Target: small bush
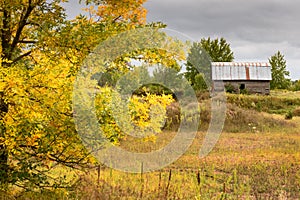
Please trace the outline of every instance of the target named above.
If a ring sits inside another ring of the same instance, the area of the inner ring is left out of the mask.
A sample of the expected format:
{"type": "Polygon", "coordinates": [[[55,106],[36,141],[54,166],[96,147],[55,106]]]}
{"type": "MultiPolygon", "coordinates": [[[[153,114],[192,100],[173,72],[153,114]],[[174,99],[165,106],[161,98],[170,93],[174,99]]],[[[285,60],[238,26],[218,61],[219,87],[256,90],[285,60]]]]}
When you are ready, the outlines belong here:
{"type": "Polygon", "coordinates": [[[206,91],[208,89],[208,85],[207,82],[206,82],[204,77],[203,74],[197,74],[195,77],[195,83],[193,85],[194,90],[197,91],[206,91]]]}
{"type": "Polygon", "coordinates": [[[235,93],[236,91],[233,85],[229,83],[225,85],[225,91],[228,93],[235,93]]]}
{"type": "Polygon", "coordinates": [[[293,118],[293,114],[292,111],[288,111],[285,116],[285,119],[288,120],[292,119],[293,118]]]}
{"type": "Polygon", "coordinates": [[[166,114],[167,118],[165,124],[166,125],[162,128],[165,130],[171,130],[175,131],[178,130],[180,123],[180,106],[178,102],[174,102],[167,106],[167,109],[166,114]]]}
{"type": "Polygon", "coordinates": [[[240,94],[244,94],[248,95],[249,93],[250,92],[246,89],[241,89],[240,92],[240,94]]]}
{"type": "Polygon", "coordinates": [[[300,80],[295,81],[292,85],[291,88],[292,91],[300,91],[300,80]]]}
{"type": "Polygon", "coordinates": [[[101,125],[101,128],[105,136],[113,143],[118,144],[120,139],[126,139],[126,136],[130,133],[137,134],[144,137],[153,135],[161,132],[161,128],[165,120],[166,107],[171,104],[174,100],[171,95],[159,95],[147,93],[143,96],[132,95],[128,102],[122,100],[120,96],[116,92],[112,90],[108,87],[101,88],[101,93],[98,94],[95,99],[95,106],[96,114],[101,125]],[[128,110],[124,109],[128,105],[128,110]]]}
{"type": "Polygon", "coordinates": [[[206,100],[210,98],[210,93],[207,91],[197,91],[196,94],[196,96],[199,102],[203,101],[201,100],[206,100]]]}

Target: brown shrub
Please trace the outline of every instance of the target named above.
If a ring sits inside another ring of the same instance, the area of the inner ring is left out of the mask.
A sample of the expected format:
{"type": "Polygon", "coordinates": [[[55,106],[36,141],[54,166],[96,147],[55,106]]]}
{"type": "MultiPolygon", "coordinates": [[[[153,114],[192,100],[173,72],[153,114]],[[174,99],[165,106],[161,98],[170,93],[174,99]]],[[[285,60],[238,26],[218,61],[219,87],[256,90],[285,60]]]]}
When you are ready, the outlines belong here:
{"type": "Polygon", "coordinates": [[[166,113],[167,118],[166,121],[165,126],[162,128],[165,130],[178,130],[180,123],[180,106],[178,102],[174,102],[167,106],[166,113]]]}
{"type": "Polygon", "coordinates": [[[293,110],[293,116],[300,116],[300,107],[297,107],[297,108],[293,110]]]}
{"type": "Polygon", "coordinates": [[[210,98],[210,93],[207,91],[197,91],[196,94],[196,96],[199,102],[202,100],[206,100],[210,98]]]}

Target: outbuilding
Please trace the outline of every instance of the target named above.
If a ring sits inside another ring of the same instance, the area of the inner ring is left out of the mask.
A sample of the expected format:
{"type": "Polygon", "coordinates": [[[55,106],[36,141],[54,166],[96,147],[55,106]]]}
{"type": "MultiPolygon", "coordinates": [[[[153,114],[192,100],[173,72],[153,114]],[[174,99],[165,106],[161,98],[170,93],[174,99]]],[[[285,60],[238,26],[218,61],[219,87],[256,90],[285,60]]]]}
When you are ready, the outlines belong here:
{"type": "Polygon", "coordinates": [[[269,63],[255,62],[212,62],[212,72],[213,90],[217,91],[226,89],[236,93],[243,93],[243,92],[251,94],[262,94],[266,95],[270,94],[270,82],[272,78],[271,73],[271,67],[269,63]]]}

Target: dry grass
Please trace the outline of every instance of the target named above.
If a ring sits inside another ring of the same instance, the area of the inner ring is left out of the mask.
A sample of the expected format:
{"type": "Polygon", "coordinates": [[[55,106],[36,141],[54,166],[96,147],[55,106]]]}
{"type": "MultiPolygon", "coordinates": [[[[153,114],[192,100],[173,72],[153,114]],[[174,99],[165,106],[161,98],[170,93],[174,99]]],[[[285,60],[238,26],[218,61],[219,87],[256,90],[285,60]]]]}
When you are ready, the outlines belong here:
{"type": "Polygon", "coordinates": [[[283,98],[281,97],[288,98],[300,98],[300,91],[296,91],[280,90],[271,90],[270,96],[277,97],[283,98]]]}
{"type": "MultiPolygon", "coordinates": [[[[206,129],[210,120],[209,104],[207,100],[201,100],[202,111],[201,120],[201,128],[188,151],[179,159],[169,166],[157,172],[133,174],[117,171],[101,165],[100,170],[93,169],[79,175],[78,180],[70,190],[56,191],[52,193],[44,193],[47,199],[145,199],[300,199],[300,117],[294,117],[290,120],[285,120],[284,115],[259,112],[255,109],[244,109],[236,104],[228,104],[224,129],[216,145],[209,155],[202,159],[198,156],[203,140],[206,135],[206,129]]],[[[121,143],[121,147],[131,152],[148,152],[160,149],[170,142],[175,135],[176,131],[166,131],[158,135],[155,142],[139,140],[130,137],[121,143]]],[[[25,193],[18,199],[44,199],[42,195],[25,193]]],[[[300,98],[300,93],[285,93],[290,98],[300,98]]],[[[278,98],[283,94],[271,93],[271,97],[278,98]]],[[[175,104],[171,113],[177,113],[175,104]]]]}
{"type": "MultiPolygon", "coordinates": [[[[97,178],[97,172],[93,171],[83,176],[82,181],[76,186],[75,193],[81,199],[299,199],[300,183],[300,134],[296,133],[285,133],[281,132],[267,133],[222,133],[219,141],[211,153],[203,159],[198,158],[198,154],[205,136],[205,132],[199,132],[189,150],[178,160],[166,168],[156,172],[141,174],[130,174],[113,170],[102,166],[98,183],[97,178]]],[[[165,132],[159,137],[157,142],[161,145],[170,140],[176,133],[171,132],[165,132]]],[[[134,151],[148,151],[147,147],[140,144],[132,144],[134,151]]],[[[300,118],[293,119],[295,123],[300,124],[300,118]]]]}
{"type": "MultiPolygon", "coordinates": [[[[101,169],[99,182],[96,181],[97,173],[92,171],[84,177],[75,190],[82,199],[153,199],[231,199],[295,199],[300,198],[298,192],[300,188],[300,135],[296,133],[255,133],[251,134],[247,133],[223,133],[215,148],[207,157],[200,159],[198,155],[205,133],[199,132],[194,142],[187,152],[178,160],[170,166],[157,172],[142,174],[130,174],[109,169],[105,167],[101,169]],[[172,174],[169,182],[170,169],[172,174]]],[[[167,141],[175,133],[165,133],[158,139],[167,141]]],[[[143,149],[142,145],[138,144],[135,148],[139,149],[143,149]]],[[[300,118],[296,120],[300,123],[300,118]]]]}
{"type": "MultiPolygon", "coordinates": [[[[199,132],[189,150],[178,160],[171,165],[159,171],[142,174],[131,174],[110,169],[101,165],[100,172],[96,169],[92,169],[85,173],[81,174],[78,182],[74,185],[72,190],[68,190],[65,194],[65,199],[182,199],[299,199],[300,183],[300,134],[296,133],[284,133],[280,132],[270,133],[230,133],[224,132],[213,150],[209,155],[202,159],[198,157],[199,149],[205,136],[205,132],[199,132]]],[[[166,144],[176,133],[172,132],[165,132],[158,137],[157,142],[158,146],[166,144]]],[[[132,150],[146,152],[150,149],[141,143],[135,143],[131,141],[132,150]]],[[[37,198],[42,196],[26,193],[24,196],[37,198]]],[[[49,194],[43,194],[48,199],[57,199],[56,197],[49,194]]],[[[300,118],[293,119],[295,123],[300,124],[300,118]]],[[[19,199],[31,199],[27,198],[19,197],[19,199]]]]}

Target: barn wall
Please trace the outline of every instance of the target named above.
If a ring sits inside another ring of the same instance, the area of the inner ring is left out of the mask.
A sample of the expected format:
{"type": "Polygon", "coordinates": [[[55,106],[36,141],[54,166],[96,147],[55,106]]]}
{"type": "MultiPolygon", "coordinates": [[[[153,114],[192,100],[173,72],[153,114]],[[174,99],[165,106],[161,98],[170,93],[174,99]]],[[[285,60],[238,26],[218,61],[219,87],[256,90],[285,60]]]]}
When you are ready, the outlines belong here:
{"type": "Polygon", "coordinates": [[[270,93],[270,81],[258,81],[252,80],[254,81],[214,81],[214,87],[213,85],[214,90],[218,91],[223,90],[225,85],[230,84],[234,87],[236,93],[240,93],[240,88],[243,88],[243,86],[245,87],[246,91],[250,93],[251,94],[260,94],[269,95],[270,93]]]}

